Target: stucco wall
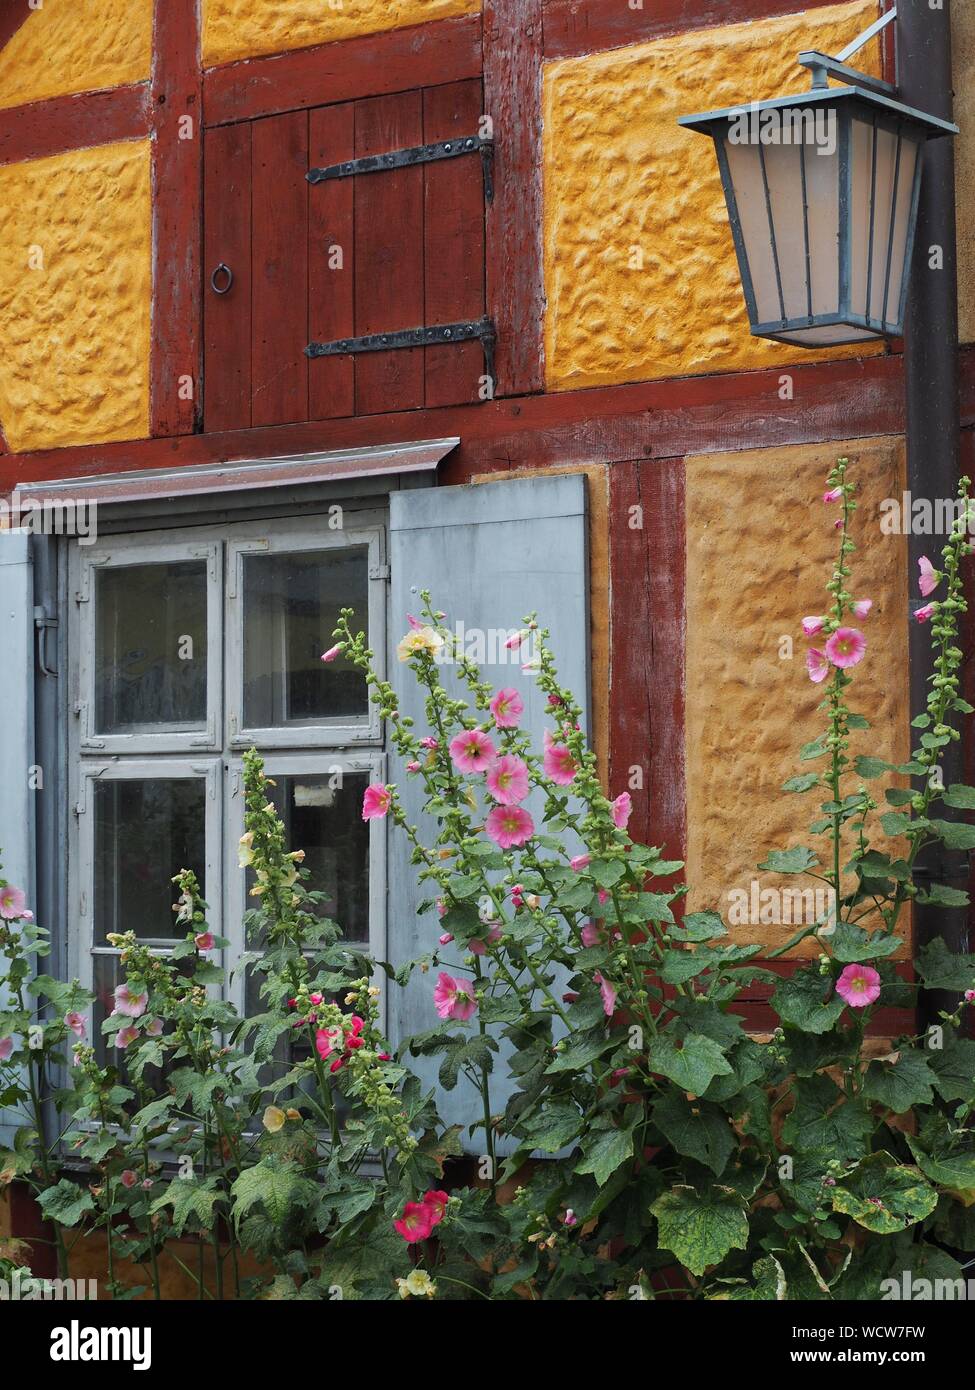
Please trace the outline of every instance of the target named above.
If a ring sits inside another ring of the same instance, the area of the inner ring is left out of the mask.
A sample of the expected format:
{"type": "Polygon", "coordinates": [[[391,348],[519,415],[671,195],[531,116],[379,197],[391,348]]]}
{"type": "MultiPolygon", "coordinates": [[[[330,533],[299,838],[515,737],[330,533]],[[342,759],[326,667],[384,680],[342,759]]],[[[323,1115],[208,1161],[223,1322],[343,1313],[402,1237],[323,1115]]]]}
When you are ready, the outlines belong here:
{"type": "Polygon", "coordinates": [[[0,425],[12,450],[137,438],[148,434],[151,238],[149,142],[143,141],[108,145],[0,167],[0,425]]]}
{"type": "MultiPolygon", "coordinates": [[[[153,0],[45,0],[41,8],[33,11],[0,52],[0,109],[60,95],[112,87],[145,80],[150,73],[153,0]]],[[[26,7],[27,0],[15,0],[26,7]]]]}
{"type": "MultiPolygon", "coordinates": [[[[820,844],[806,832],[824,795],[780,793],[781,783],[798,773],[819,770],[820,763],[798,761],[799,748],[823,730],[824,714],[817,711],[825,690],[809,680],[800,618],[825,612],[825,586],[836,554],[835,509],[822,505],[823,479],[838,456],[849,456],[861,489],[854,523],[853,594],[875,600],[872,614],[860,625],[868,641],[866,658],[856,670],[851,706],[871,719],[872,730],[857,733],[852,751],[899,762],[908,757],[907,612],[906,537],[881,535],[879,505],[884,498],[900,498],[903,487],[903,450],[896,439],[831,443],[688,458],[686,480],[687,633],[686,696],[688,874],[693,907],[727,910],[729,889],[785,885],[784,879],[754,871],[769,850],[820,844]],[[780,657],[781,637],[794,639],[792,659],[780,657]]],[[[795,934],[795,925],[760,924],[733,929],[736,942],[761,941],[773,949],[795,934]]]]}
{"type": "MultiPolygon", "coordinates": [[[[858,0],[783,18],[694,31],[627,48],[546,65],[544,72],[544,237],[546,293],[546,371],[550,388],[571,388],[706,372],[748,369],[830,355],[854,355],[855,348],[816,354],[751,338],[716,161],[710,141],[677,125],[678,116],[809,87],[808,73],[794,61],[799,50],[813,47],[836,53],[877,15],[876,0],[858,0]],[[635,248],[642,256],[642,266],[630,267],[635,248]]],[[[877,71],[876,40],[857,59],[877,71]]]]}
{"type": "Polygon", "coordinates": [[[203,28],[202,42],[204,63],[208,66],[248,57],[284,51],[417,24],[480,10],[480,0],[202,0],[203,28]]]}

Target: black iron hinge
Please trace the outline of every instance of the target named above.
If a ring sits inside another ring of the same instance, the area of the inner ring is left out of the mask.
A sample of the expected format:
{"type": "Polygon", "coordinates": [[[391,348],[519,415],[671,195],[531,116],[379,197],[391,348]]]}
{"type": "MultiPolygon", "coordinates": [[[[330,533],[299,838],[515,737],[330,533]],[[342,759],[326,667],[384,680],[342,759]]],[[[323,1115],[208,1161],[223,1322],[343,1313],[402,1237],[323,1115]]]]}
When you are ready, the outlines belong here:
{"type": "Polygon", "coordinates": [[[474,154],[481,154],[485,198],[488,203],[493,200],[493,141],[477,135],[473,135],[374,155],[369,155],[323,167],[311,168],[306,175],[307,181],[314,185],[329,180],[380,172],[474,154]]]}
{"type": "Polygon", "coordinates": [[[486,377],[494,380],[494,357],[496,342],[496,328],[492,318],[483,317],[478,320],[401,330],[331,341],[326,343],[312,342],[305,349],[306,355],[310,358],[453,344],[480,340],[484,353],[486,377]]]}

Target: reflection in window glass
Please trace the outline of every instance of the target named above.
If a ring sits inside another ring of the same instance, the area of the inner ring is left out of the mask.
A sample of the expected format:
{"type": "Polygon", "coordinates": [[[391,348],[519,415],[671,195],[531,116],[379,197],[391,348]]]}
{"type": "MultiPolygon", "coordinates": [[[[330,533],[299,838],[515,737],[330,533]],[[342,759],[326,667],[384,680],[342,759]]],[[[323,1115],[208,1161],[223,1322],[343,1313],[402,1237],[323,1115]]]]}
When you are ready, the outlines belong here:
{"type": "Polygon", "coordinates": [[[368,711],[367,690],[363,676],[341,657],[326,666],[320,660],[322,652],[332,644],[332,635],[341,607],[354,607],[360,627],[367,627],[368,585],[368,552],[365,547],[243,557],[243,724],[250,729],[319,723],[364,716],[368,711]]]}
{"type": "Polygon", "coordinates": [[[207,644],[206,602],[207,582],[205,559],[106,568],[95,572],[95,722],[97,733],[143,732],[161,724],[190,729],[205,728],[207,644]]]}
{"type": "Polygon", "coordinates": [[[204,893],[206,784],[203,778],[163,779],[101,780],[93,782],[94,810],[94,902],[95,942],[104,942],[108,933],[133,930],[139,938],[169,940],[184,934],[175,921],[173,876],[185,867],[195,871],[204,893]]]}

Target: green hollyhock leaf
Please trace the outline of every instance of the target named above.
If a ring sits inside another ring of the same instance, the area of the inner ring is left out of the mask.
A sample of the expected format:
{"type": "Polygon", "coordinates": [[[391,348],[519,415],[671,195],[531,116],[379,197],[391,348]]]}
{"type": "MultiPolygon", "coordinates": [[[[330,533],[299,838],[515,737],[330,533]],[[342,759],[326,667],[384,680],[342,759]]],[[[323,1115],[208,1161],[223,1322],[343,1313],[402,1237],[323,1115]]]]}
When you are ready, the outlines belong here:
{"type": "Polygon", "coordinates": [[[781,790],[787,792],[804,793],[820,783],[820,773],[808,773],[789,778],[782,786],[781,790]]]}
{"type": "Polygon", "coordinates": [[[857,963],[891,955],[901,946],[902,940],[897,935],[880,931],[869,932],[847,921],[840,921],[829,938],[830,947],[835,960],[844,963],[857,963]]]}
{"type": "Polygon", "coordinates": [[[935,937],[917,952],[916,961],[917,971],[928,988],[961,992],[975,985],[975,955],[964,953],[952,953],[942,937],[935,937]]]}
{"type": "Polygon", "coordinates": [[[651,1069],[666,1076],[683,1090],[699,1096],[706,1090],[715,1076],[727,1074],[733,1071],[720,1046],[709,1037],[689,1033],[679,1048],[669,1036],[659,1036],[651,1041],[648,1051],[648,1062],[651,1069]]]}
{"type": "Polygon", "coordinates": [[[874,1120],[860,1100],[850,1101],[828,1076],[820,1073],[808,1078],[797,1078],[795,1085],[795,1105],[783,1124],[783,1138],[790,1149],[797,1151],[821,1150],[839,1161],[853,1161],[862,1157],[874,1127],[874,1120]]]}
{"type": "Polygon", "coordinates": [[[687,914],[682,923],[670,929],[668,935],[678,940],[694,942],[707,942],[727,935],[727,929],[718,913],[710,911],[704,911],[687,914]]]}
{"type": "Polygon", "coordinates": [[[947,848],[955,850],[969,850],[975,847],[975,825],[947,821],[939,819],[931,819],[930,824],[931,828],[938,834],[947,848]]]}
{"type": "Polygon", "coordinates": [[[526,1127],[527,1140],[533,1147],[548,1153],[555,1153],[575,1140],[582,1126],[582,1116],[577,1106],[571,1102],[549,1101],[526,1127]]]}
{"type": "Polygon", "coordinates": [[[961,907],[968,906],[970,901],[968,893],[943,884],[931,884],[927,891],[918,893],[917,901],[923,904],[951,907],[961,907]]]}
{"type": "Polygon", "coordinates": [[[571,1040],[546,1069],[548,1074],[555,1074],[585,1068],[590,1064],[612,1048],[620,1045],[620,1037],[606,1036],[602,1031],[597,1037],[578,1035],[571,1040]]]}
{"type": "Polygon", "coordinates": [[[930,1104],[933,1100],[933,1089],[937,1079],[923,1053],[918,1050],[902,1050],[895,1062],[871,1061],[866,1071],[862,1089],[863,1096],[882,1105],[898,1114],[902,1114],[919,1104],[930,1104]]]}
{"type": "Polygon", "coordinates": [[[975,1153],[946,1154],[942,1156],[929,1155],[912,1135],[907,1134],[906,1139],[916,1163],[928,1179],[958,1195],[967,1207],[975,1204],[975,1153]]]}
{"type": "Polygon", "coordinates": [[[46,1217],[68,1227],[76,1225],[86,1213],[95,1210],[95,1203],[88,1189],[63,1178],[55,1186],[47,1188],[38,1195],[37,1202],[46,1217]]]}
{"type": "Polygon", "coordinates": [[[801,761],[812,760],[824,755],[827,751],[822,734],[820,736],[802,746],[799,755],[801,761]]]}
{"type": "Polygon", "coordinates": [[[880,1151],[866,1158],[832,1190],[833,1209],[851,1217],[860,1225],[879,1235],[892,1235],[906,1229],[929,1216],[937,1205],[939,1195],[916,1168],[900,1165],[888,1152],[880,1151]]]}
{"type": "MultiPolygon", "coordinates": [[[[243,1217],[259,1202],[271,1222],[282,1225],[296,1206],[307,1206],[320,1196],[322,1190],[316,1182],[303,1176],[296,1165],[270,1156],[241,1173],[232,1186],[231,1193],[234,1200],[233,1217],[238,1228],[243,1217]]],[[[179,1230],[189,1214],[195,1214],[205,1228],[213,1224],[212,1205],[221,1195],[219,1191],[212,1191],[209,1185],[216,1180],[208,1177],[204,1182],[177,1179],[170,1183],[165,1195],[156,1201],[151,1208],[153,1212],[172,1200],[174,1208],[174,1226],[180,1218],[179,1230]],[[196,1189],[195,1193],[182,1193],[183,1188],[196,1189]]]]}
{"type": "Polygon", "coordinates": [[[805,847],[797,847],[786,851],[778,850],[770,852],[765,861],[759,864],[757,868],[786,874],[801,873],[818,864],[818,859],[812,851],[805,847]]]}
{"type": "Polygon", "coordinates": [[[785,1301],[788,1297],[788,1287],[786,1277],[781,1264],[772,1254],[756,1262],[752,1268],[753,1285],[737,1286],[730,1288],[726,1296],[729,1301],[785,1301]]]}
{"type": "Polygon", "coordinates": [[[746,1249],[748,1236],[748,1222],[742,1199],[729,1187],[711,1186],[701,1195],[693,1187],[675,1186],[656,1200],[650,1208],[657,1220],[659,1244],[673,1253],[682,1265],[699,1278],[709,1268],[719,1263],[733,1249],[746,1249]]]}
{"type": "Polygon", "coordinates": [[[808,968],[798,970],[795,974],[781,982],[772,998],[772,1004],[784,1024],[812,1033],[825,1033],[834,1027],[845,1007],[843,999],[836,993],[832,979],[808,968]]]}
{"type": "Polygon", "coordinates": [[[613,1128],[590,1132],[582,1144],[583,1158],[576,1163],[574,1171],[580,1174],[591,1173],[600,1187],[606,1184],[614,1172],[633,1155],[634,1137],[632,1128],[613,1128]]]}
{"type": "Polygon", "coordinates": [[[956,808],[963,809],[975,810],[975,787],[968,786],[963,784],[951,784],[947,792],[943,794],[942,799],[946,805],[956,808]]]}
{"type": "Polygon", "coordinates": [[[865,730],[871,727],[869,722],[864,715],[856,713],[850,713],[847,717],[847,721],[848,727],[852,729],[865,730]]]}
{"type": "Polygon", "coordinates": [[[717,1106],[705,1101],[688,1102],[684,1096],[672,1091],[664,1096],[652,1107],[653,1122],[677,1152],[705,1164],[717,1177],[721,1176],[735,1147],[735,1140],[725,1115],[717,1106]]]}
{"type": "Polygon", "coordinates": [[[889,856],[875,851],[870,851],[854,862],[854,867],[866,878],[875,879],[891,878],[900,881],[907,881],[910,877],[911,872],[909,864],[903,859],[891,860],[889,856]]]}
{"type": "Polygon", "coordinates": [[[929,1047],[925,1051],[931,1068],[936,1074],[935,1088],[945,1101],[975,1099],[975,1040],[953,1038],[946,1047],[940,1049],[929,1047]]]}
{"type": "Polygon", "coordinates": [[[855,758],[854,765],[855,774],[864,779],[873,779],[881,776],[893,770],[893,765],[884,760],[868,756],[860,755],[855,758]]]}

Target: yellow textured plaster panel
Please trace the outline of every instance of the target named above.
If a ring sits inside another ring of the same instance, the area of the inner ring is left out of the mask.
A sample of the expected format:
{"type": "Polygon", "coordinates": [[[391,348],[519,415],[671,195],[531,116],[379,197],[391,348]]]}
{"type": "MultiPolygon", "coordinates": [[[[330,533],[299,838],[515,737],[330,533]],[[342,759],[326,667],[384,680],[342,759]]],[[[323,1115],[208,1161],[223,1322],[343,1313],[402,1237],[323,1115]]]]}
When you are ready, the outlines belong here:
{"type": "MultiPolygon", "coordinates": [[[[909,754],[909,722],[906,537],[881,534],[881,501],[900,497],[904,486],[903,450],[898,440],[886,439],[760,450],[687,459],[686,735],[687,757],[688,878],[693,908],[729,911],[731,889],[813,886],[811,882],[755,872],[769,850],[827,843],[807,834],[822,796],[781,793],[784,780],[821,764],[799,762],[798,749],[823,729],[823,687],[811,684],[806,669],[801,617],[822,613],[828,600],[824,589],[837,551],[832,511],[821,503],[825,476],[837,457],[847,455],[860,488],[854,522],[853,593],[875,601],[871,616],[861,624],[868,641],[866,658],[856,670],[850,705],[870,718],[872,730],[855,734],[851,750],[901,763],[909,754]],[[792,660],[779,657],[782,637],[794,639],[792,660]]],[[[793,924],[732,926],[735,942],[781,946],[798,929],[793,924]]],[[[883,781],[868,784],[883,804],[883,781]]],[[[796,954],[816,952],[805,942],[796,954]]]]}
{"type": "MultiPolygon", "coordinates": [[[[544,227],[547,379],[551,387],[563,389],[699,373],[760,368],[823,357],[862,355],[862,347],[816,352],[784,347],[751,336],[712,142],[677,125],[678,116],[808,88],[808,73],[796,65],[796,53],[810,47],[836,53],[877,16],[876,0],[859,0],[777,19],[694,31],[623,49],[548,64],[544,71],[544,227]],[[634,247],[642,254],[642,269],[630,269],[634,247]]],[[[865,69],[877,70],[876,39],[858,57],[865,69]]]]}
{"type": "Polygon", "coordinates": [[[149,79],[152,47],[152,0],[44,0],[43,6],[33,11],[0,52],[0,109],[56,96],[124,85],[149,79]]]}
{"type": "Polygon", "coordinates": [[[962,131],[955,144],[957,191],[957,224],[959,243],[959,289],[960,341],[966,343],[975,342],[975,8],[970,2],[952,7],[952,28],[955,105],[954,116],[962,131]]]}
{"type": "Polygon", "coordinates": [[[145,437],[149,421],[149,347],[151,270],[150,145],[143,141],[102,146],[0,168],[0,422],[11,450],[18,450],[145,437]]]}
{"type": "Polygon", "coordinates": [[[207,66],[405,27],[480,11],[480,0],[203,0],[203,61],[207,66]]]}

